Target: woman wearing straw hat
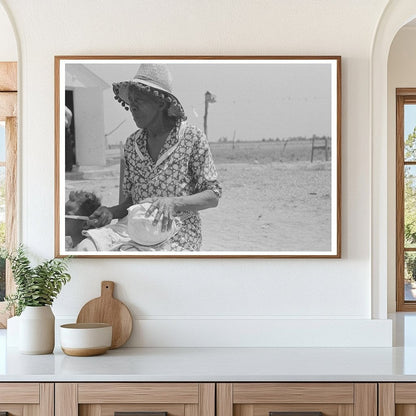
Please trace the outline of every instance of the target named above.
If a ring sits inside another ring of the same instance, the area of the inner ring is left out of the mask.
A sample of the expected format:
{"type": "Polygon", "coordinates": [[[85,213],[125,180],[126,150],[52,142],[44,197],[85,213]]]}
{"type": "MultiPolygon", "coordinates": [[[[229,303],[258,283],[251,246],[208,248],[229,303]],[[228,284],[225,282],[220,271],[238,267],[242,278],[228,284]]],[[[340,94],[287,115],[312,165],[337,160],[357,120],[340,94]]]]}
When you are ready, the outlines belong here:
{"type": "Polygon", "coordinates": [[[155,226],[159,225],[163,232],[171,229],[179,216],[181,225],[175,235],[163,246],[163,250],[180,251],[196,251],[201,249],[201,221],[198,211],[217,206],[221,193],[221,189],[207,140],[201,131],[185,122],[186,118],[181,102],[173,95],[171,76],[166,65],[145,63],[140,66],[134,79],[112,84],[115,97],[125,109],[130,111],[136,124],[139,129],[128,138],[125,145],[125,160],[126,164],[124,176],[123,189],[126,199],[118,205],[111,207],[100,206],[90,217],[89,226],[100,227],[108,224],[114,219],[120,219],[126,216],[128,208],[135,204],[150,203],[145,216],[151,216],[155,226]]]}

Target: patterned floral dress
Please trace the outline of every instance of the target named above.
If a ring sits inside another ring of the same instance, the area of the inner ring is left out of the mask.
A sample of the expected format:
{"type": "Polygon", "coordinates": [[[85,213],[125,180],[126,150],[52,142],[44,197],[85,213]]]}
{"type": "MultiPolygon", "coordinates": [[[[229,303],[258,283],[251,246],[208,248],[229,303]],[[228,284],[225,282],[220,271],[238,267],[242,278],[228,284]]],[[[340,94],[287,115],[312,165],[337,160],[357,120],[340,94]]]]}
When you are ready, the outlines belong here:
{"type": "MultiPolygon", "coordinates": [[[[147,150],[147,143],[148,137],[146,129],[140,129],[128,137],[125,146],[125,160],[126,164],[124,178],[123,188],[125,196],[131,196],[134,205],[146,198],[157,197],[175,197],[191,195],[210,189],[220,197],[222,191],[217,177],[217,173],[206,137],[199,129],[183,122],[175,127],[169,134],[155,163],[147,150]]],[[[197,251],[201,249],[202,238],[201,233],[201,219],[198,212],[187,211],[179,213],[183,224],[179,230],[161,249],[168,251],[197,251]]]]}

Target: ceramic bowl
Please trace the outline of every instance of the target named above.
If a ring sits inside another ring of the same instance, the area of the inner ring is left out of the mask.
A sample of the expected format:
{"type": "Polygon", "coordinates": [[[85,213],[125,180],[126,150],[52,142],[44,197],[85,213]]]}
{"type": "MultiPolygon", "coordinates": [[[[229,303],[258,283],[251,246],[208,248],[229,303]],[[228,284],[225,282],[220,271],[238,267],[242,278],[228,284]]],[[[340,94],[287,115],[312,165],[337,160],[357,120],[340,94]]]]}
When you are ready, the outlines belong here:
{"type": "Polygon", "coordinates": [[[60,335],[61,347],[64,353],[73,356],[91,356],[105,353],[111,346],[112,336],[112,326],[105,323],[72,323],[70,324],[65,324],[60,326],[60,335]]]}

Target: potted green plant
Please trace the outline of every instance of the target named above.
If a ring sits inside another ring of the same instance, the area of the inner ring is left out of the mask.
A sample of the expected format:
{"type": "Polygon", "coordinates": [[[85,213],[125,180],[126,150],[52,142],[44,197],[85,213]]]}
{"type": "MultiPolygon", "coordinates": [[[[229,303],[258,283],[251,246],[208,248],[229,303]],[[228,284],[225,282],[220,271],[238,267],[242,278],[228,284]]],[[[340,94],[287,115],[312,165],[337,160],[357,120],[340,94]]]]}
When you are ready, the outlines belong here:
{"type": "Polygon", "coordinates": [[[51,353],[54,348],[55,319],[51,307],[53,302],[63,287],[70,279],[68,271],[68,258],[47,260],[33,267],[23,246],[19,246],[16,250],[2,254],[10,261],[11,268],[16,286],[16,292],[5,297],[9,310],[14,310],[14,314],[19,316],[19,349],[22,353],[31,354],[44,354],[51,353]]]}

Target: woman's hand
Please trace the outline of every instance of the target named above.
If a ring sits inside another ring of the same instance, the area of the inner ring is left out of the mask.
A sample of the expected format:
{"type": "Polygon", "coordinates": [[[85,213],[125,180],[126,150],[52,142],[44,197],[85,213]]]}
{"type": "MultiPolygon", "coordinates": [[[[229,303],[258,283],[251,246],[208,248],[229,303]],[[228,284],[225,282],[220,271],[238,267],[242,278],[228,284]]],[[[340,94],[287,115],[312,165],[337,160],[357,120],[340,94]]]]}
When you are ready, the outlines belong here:
{"type": "Polygon", "coordinates": [[[86,223],[87,228],[99,228],[109,224],[112,220],[113,218],[113,214],[109,208],[105,206],[101,206],[95,210],[89,217],[89,221],[88,219],[86,223]]]}
{"type": "Polygon", "coordinates": [[[154,198],[148,198],[140,202],[142,203],[146,203],[144,202],[151,203],[151,205],[145,214],[147,218],[155,212],[155,217],[153,223],[156,226],[161,221],[161,228],[162,232],[171,230],[174,219],[176,212],[177,206],[176,202],[177,198],[173,197],[156,197],[154,198]]]}

